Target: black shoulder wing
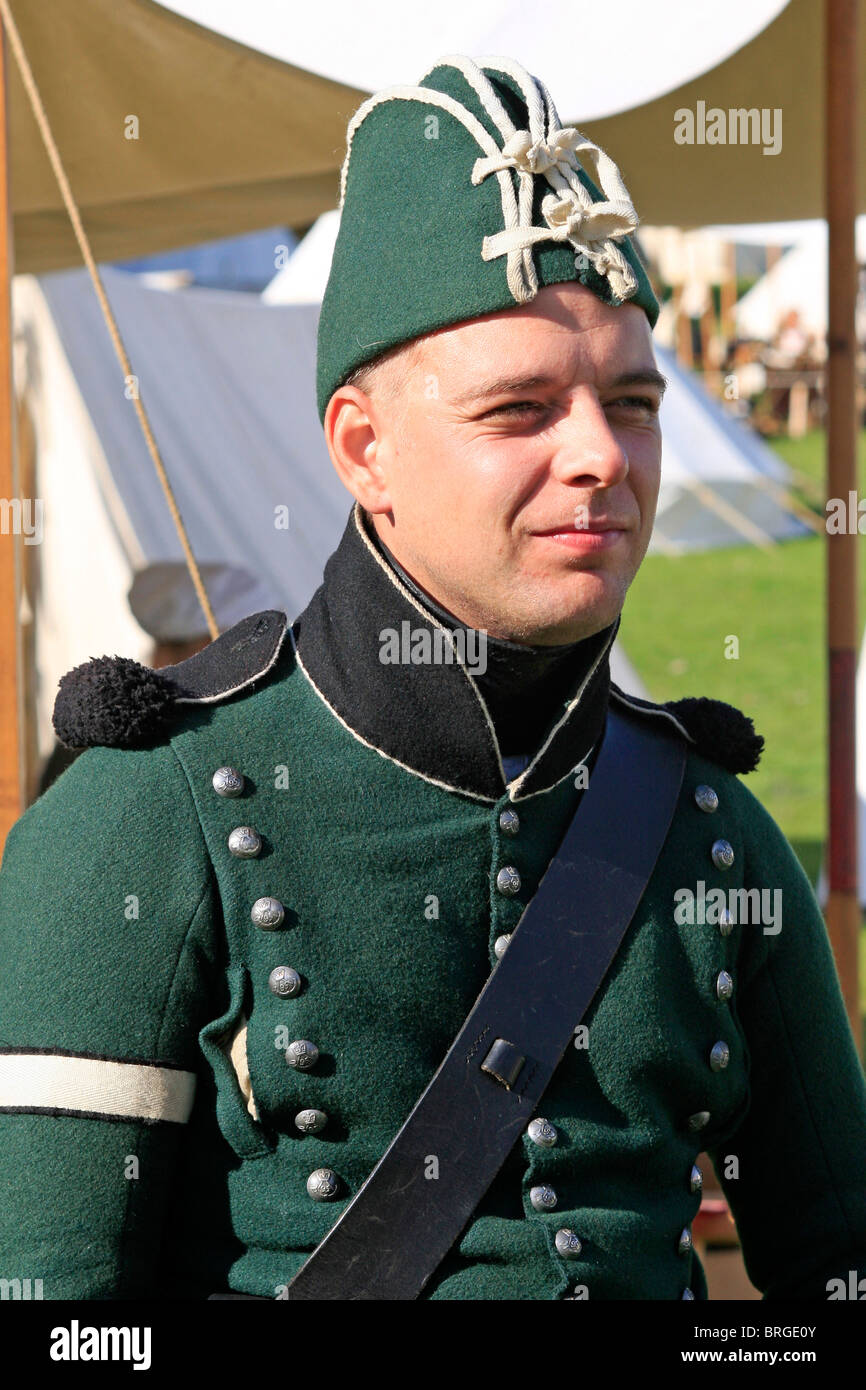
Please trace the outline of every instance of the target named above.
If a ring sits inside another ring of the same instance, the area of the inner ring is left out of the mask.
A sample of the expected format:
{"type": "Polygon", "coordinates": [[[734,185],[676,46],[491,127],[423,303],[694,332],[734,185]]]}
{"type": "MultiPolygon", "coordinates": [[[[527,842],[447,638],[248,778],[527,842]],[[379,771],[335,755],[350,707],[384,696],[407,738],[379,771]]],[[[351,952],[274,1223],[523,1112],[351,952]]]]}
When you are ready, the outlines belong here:
{"type": "Polygon", "coordinates": [[[286,613],[268,609],[241,620],[196,654],[178,664],[154,670],[122,656],[95,658],[68,671],[60,680],[53,713],[53,725],[59,741],[71,749],[94,746],[139,747],[167,736],[183,705],[216,703],[228,699],[269,673],[276,661],[288,627],[286,613]]]}
{"type": "Polygon", "coordinates": [[[611,683],[611,697],[639,713],[673,722],[683,732],[699,753],[734,773],[743,774],[755,770],[764,748],[764,738],[756,733],[752,719],[731,704],[709,697],[688,697],[660,704],[643,700],[626,693],[611,683]]]}

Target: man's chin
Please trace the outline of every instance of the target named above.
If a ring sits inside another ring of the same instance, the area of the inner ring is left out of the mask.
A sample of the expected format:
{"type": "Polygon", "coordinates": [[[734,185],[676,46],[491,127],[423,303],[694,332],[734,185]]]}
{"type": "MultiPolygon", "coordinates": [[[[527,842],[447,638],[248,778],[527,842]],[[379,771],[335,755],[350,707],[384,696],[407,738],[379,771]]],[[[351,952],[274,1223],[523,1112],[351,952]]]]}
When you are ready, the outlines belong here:
{"type": "Polygon", "coordinates": [[[627,586],[620,577],[596,571],[571,576],[579,582],[570,584],[558,604],[545,603],[524,625],[527,632],[532,629],[535,635],[519,639],[538,645],[563,644],[581,640],[610,626],[621,612],[627,586]]]}
{"type": "Polygon", "coordinates": [[[509,635],[510,640],[528,645],[564,645],[583,640],[609,627],[617,619],[623,604],[610,602],[591,604],[558,612],[536,613],[513,625],[509,635]]]}
{"type": "Polygon", "coordinates": [[[526,645],[566,645],[591,636],[612,624],[621,612],[629,580],[621,574],[600,568],[592,570],[583,569],[562,575],[515,573],[509,586],[505,590],[497,583],[495,605],[438,600],[470,626],[486,631],[489,636],[526,645]]]}

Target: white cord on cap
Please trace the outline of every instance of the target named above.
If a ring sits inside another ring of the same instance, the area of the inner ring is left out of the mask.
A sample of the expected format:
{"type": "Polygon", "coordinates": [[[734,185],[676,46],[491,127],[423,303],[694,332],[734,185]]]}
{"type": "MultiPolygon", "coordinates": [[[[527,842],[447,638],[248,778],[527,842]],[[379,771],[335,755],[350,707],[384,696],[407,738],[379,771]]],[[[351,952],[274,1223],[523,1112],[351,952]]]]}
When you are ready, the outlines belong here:
{"type": "Polygon", "coordinates": [[[529,302],[538,292],[538,280],[531,249],[542,240],[567,241],[588,260],[599,275],[607,278],[616,297],[624,301],[638,289],[636,275],[617,242],[638,228],[638,217],[617,166],[601,149],[574,127],[562,127],[550,94],[542,83],[511,59],[494,57],[475,61],[461,55],[449,55],[436,62],[424,77],[439,66],[452,66],[463,74],[498,130],[503,143],[501,149],[475,115],[449,95],[423,86],[396,86],[375,94],[360,106],[348,126],[346,155],[341,172],[340,208],[344,204],[354,134],[373,108],[389,100],[416,100],[441,107],[461,122],[485,152],[474,163],[471,178],[476,186],[493,172],[499,181],[504,226],[501,231],[482,240],[481,256],[486,261],[505,255],[507,284],[516,303],[529,302]],[[517,129],[481,65],[509,74],[518,84],[526,102],[530,129],[517,129]],[[535,176],[544,175],[552,189],[540,204],[546,226],[531,223],[535,176]],[[582,165],[605,197],[596,203],[578,176],[582,165]],[[518,173],[517,197],[508,172],[512,169],[518,173]]]}

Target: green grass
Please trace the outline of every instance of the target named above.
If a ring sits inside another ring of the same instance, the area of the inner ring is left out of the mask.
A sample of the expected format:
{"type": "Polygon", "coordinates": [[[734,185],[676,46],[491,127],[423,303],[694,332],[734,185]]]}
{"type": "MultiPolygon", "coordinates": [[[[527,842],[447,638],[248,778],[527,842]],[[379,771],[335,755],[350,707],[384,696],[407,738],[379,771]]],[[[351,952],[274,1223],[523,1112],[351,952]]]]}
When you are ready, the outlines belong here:
{"type": "MultiPolygon", "coordinates": [[[[692,695],[707,695],[733,703],[750,715],[767,744],[759,767],[747,781],[792,841],[821,846],[826,833],[826,765],[825,544],[818,535],[780,543],[767,551],[746,545],[675,557],[652,555],[647,557],[627,597],[621,632],[623,646],[656,701],[692,695]],[[733,637],[739,653],[731,660],[733,637]]],[[[820,483],[823,470],[823,435],[816,432],[798,441],[780,441],[777,452],[806,477],[820,483]]],[[[866,563],[860,563],[860,633],[866,618],[866,563]]],[[[866,431],[860,449],[860,492],[866,491],[866,431]]]]}
{"type": "MultiPolygon", "coordinates": [[[[826,834],[826,764],[825,543],[822,535],[779,543],[766,552],[747,545],[675,557],[652,555],[646,558],[625,602],[621,632],[622,645],[656,702],[691,696],[711,696],[736,705],[751,717],[766,743],[759,767],[747,776],[747,784],[780,825],[815,884],[826,834]],[[731,660],[725,654],[737,638],[738,656],[731,660]]],[[[795,494],[823,517],[824,435],[816,431],[799,440],[780,440],[773,447],[802,477],[795,494]]],[[[859,577],[859,629],[862,636],[866,614],[866,559],[861,558],[859,577]]],[[[859,496],[866,494],[866,430],[859,440],[859,496]]],[[[861,951],[861,996],[866,1010],[866,949],[861,951]]]]}

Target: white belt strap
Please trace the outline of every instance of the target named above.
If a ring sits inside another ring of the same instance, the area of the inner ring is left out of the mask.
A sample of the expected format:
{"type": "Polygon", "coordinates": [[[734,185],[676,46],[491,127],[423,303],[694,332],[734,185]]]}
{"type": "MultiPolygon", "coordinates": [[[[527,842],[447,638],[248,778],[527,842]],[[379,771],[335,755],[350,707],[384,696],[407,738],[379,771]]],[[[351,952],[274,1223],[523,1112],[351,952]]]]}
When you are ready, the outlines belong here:
{"type": "Polygon", "coordinates": [[[85,1115],[97,1118],[187,1123],[192,1108],[196,1079],[195,1073],[155,1063],[133,1062],[54,1051],[22,1051],[0,1051],[0,1111],[85,1115]]]}

